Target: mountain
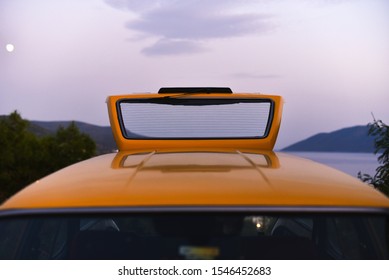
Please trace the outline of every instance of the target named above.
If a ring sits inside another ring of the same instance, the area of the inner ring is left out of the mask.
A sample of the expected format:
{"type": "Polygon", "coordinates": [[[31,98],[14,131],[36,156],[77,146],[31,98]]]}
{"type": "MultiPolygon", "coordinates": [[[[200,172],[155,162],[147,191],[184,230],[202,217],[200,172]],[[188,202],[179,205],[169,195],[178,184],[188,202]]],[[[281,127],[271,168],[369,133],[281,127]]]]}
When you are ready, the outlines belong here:
{"type": "MultiPolygon", "coordinates": [[[[96,143],[97,148],[97,152],[100,154],[112,152],[112,151],[117,149],[116,144],[113,137],[111,127],[107,126],[99,126],[77,121],[74,121],[76,125],[82,133],[88,134],[96,143]]],[[[30,131],[39,136],[42,136],[55,133],[59,127],[66,127],[70,125],[72,121],[30,121],[30,131]]]]}
{"type": "MultiPolygon", "coordinates": [[[[368,135],[368,126],[354,126],[327,133],[320,133],[286,147],[282,149],[282,151],[331,152],[351,152],[356,153],[360,152],[367,153],[374,153],[374,137],[368,135]]],[[[97,152],[100,154],[112,152],[112,151],[117,149],[110,126],[99,126],[77,121],[75,123],[81,132],[88,134],[96,143],[97,147],[97,152]]],[[[30,131],[39,136],[55,133],[60,126],[65,127],[69,126],[72,121],[30,121],[30,131]]]]}
{"type": "Polygon", "coordinates": [[[282,149],[282,151],[303,151],[326,152],[351,152],[355,153],[357,152],[374,153],[374,137],[368,135],[368,126],[354,126],[352,127],[345,128],[328,133],[320,133],[282,149]]]}

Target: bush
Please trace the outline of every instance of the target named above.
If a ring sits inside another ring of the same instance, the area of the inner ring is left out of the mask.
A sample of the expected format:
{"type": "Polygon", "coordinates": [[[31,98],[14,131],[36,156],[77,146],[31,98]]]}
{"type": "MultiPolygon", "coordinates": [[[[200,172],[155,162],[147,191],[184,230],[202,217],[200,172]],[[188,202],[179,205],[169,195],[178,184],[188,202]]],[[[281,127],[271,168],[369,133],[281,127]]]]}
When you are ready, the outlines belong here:
{"type": "Polygon", "coordinates": [[[0,117],[0,203],[27,185],[57,170],[74,163],[95,156],[96,146],[93,140],[87,135],[80,132],[75,123],[70,124],[67,128],[59,128],[55,134],[42,137],[38,137],[29,130],[29,122],[23,119],[18,112],[15,111],[8,116],[0,117]]]}
{"type": "Polygon", "coordinates": [[[379,154],[378,159],[379,165],[376,170],[376,174],[373,176],[366,174],[358,173],[358,178],[367,183],[373,186],[388,196],[389,196],[389,127],[384,123],[380,120],[374,120],[374,122],[369,124],[369,135],[375,136],[375,154],[379,154]]]}

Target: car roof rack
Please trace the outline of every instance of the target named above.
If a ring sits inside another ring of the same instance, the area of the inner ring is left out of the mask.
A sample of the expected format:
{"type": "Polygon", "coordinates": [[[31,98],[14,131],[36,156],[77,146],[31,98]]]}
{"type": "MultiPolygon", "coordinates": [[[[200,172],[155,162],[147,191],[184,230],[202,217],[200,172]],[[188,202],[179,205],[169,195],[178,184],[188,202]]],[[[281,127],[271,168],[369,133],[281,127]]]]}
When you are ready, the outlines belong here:
{"type": "Polygon", "coordinates": [[[226,87],[163,87],[159,89],[158,93],[161,94],[182,93],[229,93],[233,93],[231,89],[232,88],[226,87]]]}

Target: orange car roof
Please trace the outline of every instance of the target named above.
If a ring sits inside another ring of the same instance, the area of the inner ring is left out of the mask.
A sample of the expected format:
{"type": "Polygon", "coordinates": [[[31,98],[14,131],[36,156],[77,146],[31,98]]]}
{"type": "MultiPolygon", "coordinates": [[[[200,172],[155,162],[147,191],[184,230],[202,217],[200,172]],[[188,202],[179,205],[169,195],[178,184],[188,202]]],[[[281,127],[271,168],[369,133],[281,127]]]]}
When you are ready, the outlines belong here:
{"type": "Polygon", "coordinates": [[[253,151],[225,150],[224,152],[218,151],[166,151],[122,152],[100,156],[66,168],[34,183],[17,194],[3,204],[0,210],[28,208],[116,207],[201,206],[231,206],[332,207],[380,207],[389,208],[389,199],[374,189],[362,183],[357,179],[329,167],[307,160],[281,153],[277,154],[271,151],[253,151]]]}

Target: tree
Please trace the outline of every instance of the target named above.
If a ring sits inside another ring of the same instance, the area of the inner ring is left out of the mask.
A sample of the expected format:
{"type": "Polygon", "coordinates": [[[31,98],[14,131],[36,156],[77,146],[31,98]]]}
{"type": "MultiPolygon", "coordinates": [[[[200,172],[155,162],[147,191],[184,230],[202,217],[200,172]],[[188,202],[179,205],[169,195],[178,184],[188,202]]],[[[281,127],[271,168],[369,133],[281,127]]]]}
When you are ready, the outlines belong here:
{"type": "Polygon", "coordinates": [[[37,172],[36,167],[40,165],[41,156],[39,152],[41,148],[39,141],[33,134],[28,131],[28,121],[23,120],[19,114],[16,111],[8,116],[0,120],[0,194],[0,200],[4,199],[10,194],[19,190],[23,184],[26,184],[33,181],[36,177],[37,172]]]}
{"type": "Polygon", "coordinates": [[[42,139],[45,149],[47,159],[49,162],[48,167],[49,165],[50,173],[72,164],[95,156],[96,152],[96,144],[87,134],[81,133],[76,125],[73,121],[67,128],[60,127],[54,136],[47,136],[42,139]]]}
{"type": "Polygon", "coordinates": [[[375,146],[375,154],[379,154],[378,159],[379,165],[376,170],[376,174],[373,176],[366,174],[358,173],[358,177],[364,182],[366,182],[379,190],[388,196],[389,196],[389,127],[385,123],[380,120],[375,120],[374,118],[374,122],[369,124],[369,135],[376,137],[374,142],[375,146]]]}
{"type": "Polygon", "coordinates": [[[53,172],[66,166],[91,157],[95,155],[96,146],[92,139],[87,135],[80,132],[74,122],[70,124],[67,128],[59,128],[55,134],[42,137],[38,137],[29,131],[29,122],[21,117],[19,113],[15,111],[8,116],[0,118],[0,202],[9,197],[27,185],[53,172]]]}

